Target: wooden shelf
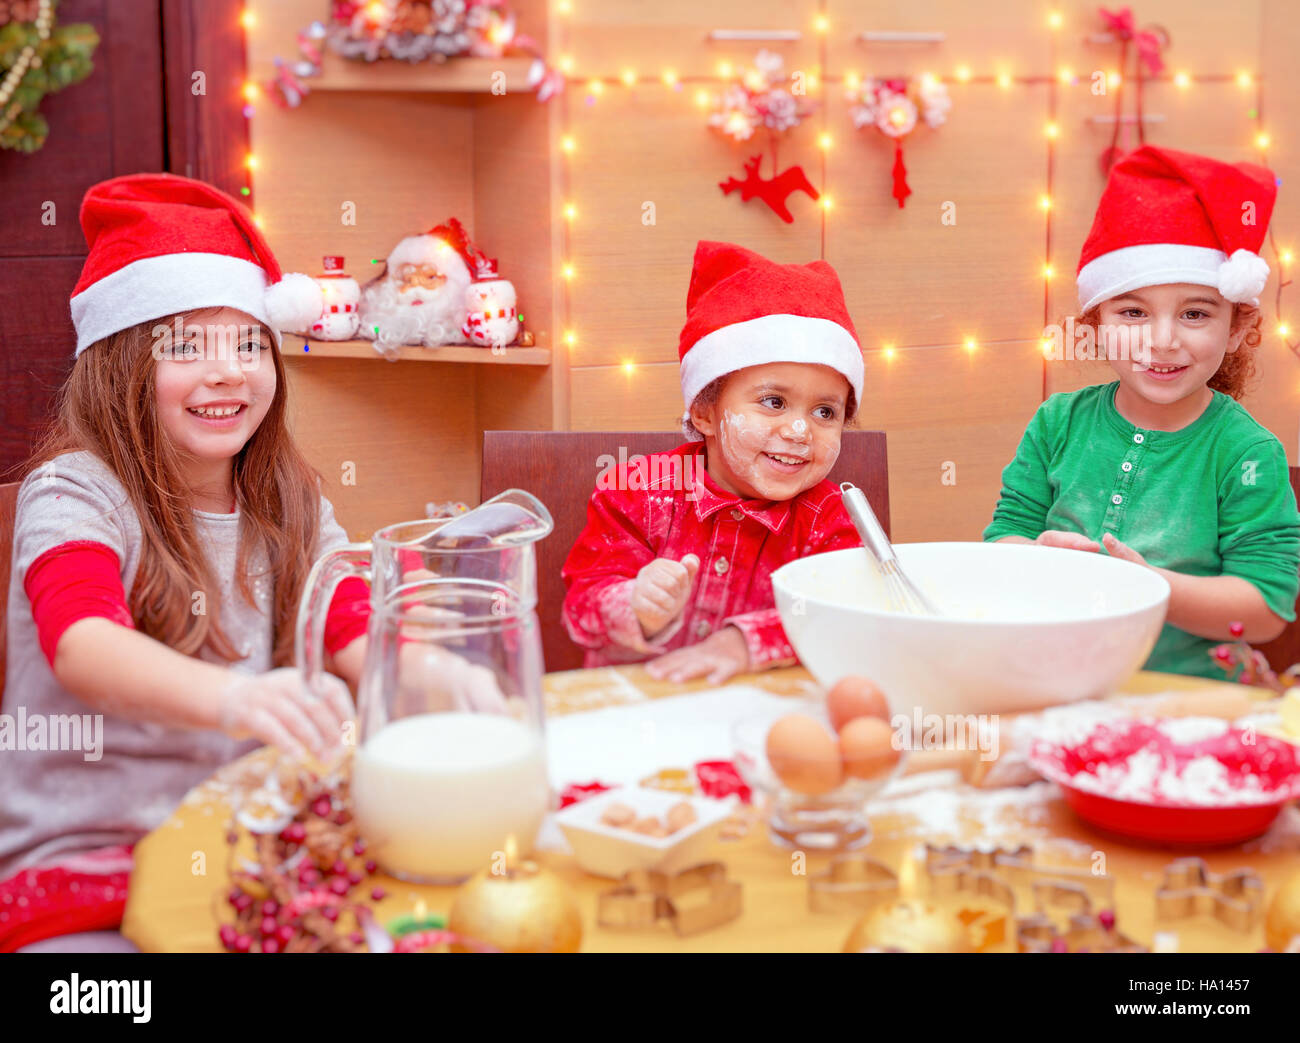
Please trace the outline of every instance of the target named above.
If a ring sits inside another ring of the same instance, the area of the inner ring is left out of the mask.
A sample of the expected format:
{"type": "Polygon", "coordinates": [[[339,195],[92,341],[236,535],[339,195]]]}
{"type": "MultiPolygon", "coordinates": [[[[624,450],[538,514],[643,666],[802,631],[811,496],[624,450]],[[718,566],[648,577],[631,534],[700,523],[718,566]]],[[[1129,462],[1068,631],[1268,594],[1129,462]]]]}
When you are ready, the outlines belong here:
{"type": "Polygon", "coordinates": [[[533,59],[527,57],[491,58],[455,57],[443,62],[426,61],[411,63],[393,59],[380,59],[373,62],[347,59],[328,52],[323,55],[322,74],[303,80],[311,91],[491,93],[493,73],[505,73],[505,91],[512,94],[529,92],[528,75],[533,59]]]}
{"type": "MultiPolygon", "coordinates": [[[[551,361],[551,349],[536,347],[507,347],[502,354],[483,347],[460,345],[446,345],[438,347],[403,346],[396,361],[404,361],[501,365],[549,366],[551,361]]],[[[378,352],[371,341],[359,340],[331,342],[306,339],[296,334],[285,334],[284,355],[286,359],[309,358],[335,358],[388,360],[378,352]],[[303,351],[304,343],[311,345],[309,351],[303,351]]]]}

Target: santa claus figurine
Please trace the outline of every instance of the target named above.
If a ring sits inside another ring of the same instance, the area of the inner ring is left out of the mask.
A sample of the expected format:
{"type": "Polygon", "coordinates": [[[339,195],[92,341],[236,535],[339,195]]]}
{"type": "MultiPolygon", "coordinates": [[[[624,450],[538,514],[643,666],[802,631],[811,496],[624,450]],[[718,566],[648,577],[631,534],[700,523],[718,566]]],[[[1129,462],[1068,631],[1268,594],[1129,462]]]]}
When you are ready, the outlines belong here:
{"type": "Polygon", "coordinates": [[[434,346],[466,342],[462,330],[466,317],[466,292],[471,282],[474,263],[467,236],[460,222],[454,218],[426,233],[406,237],[398,243],[388,257],[383,272],[362,288],[359,336],[374,341],[380,353],[393,355],[401,345],[434,346]]]}

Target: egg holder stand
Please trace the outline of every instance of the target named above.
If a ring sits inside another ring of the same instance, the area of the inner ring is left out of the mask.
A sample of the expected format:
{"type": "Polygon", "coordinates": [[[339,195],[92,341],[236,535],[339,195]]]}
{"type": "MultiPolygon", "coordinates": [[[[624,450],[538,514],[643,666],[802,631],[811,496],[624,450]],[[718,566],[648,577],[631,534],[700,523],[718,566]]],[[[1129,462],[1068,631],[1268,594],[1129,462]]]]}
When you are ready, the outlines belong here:
{"type": "MultiPolygon", "coordinates": [[[[968,894],[986,898],[1005,909],[1005,915],[983,922],[984,938],[976,948],[983,952],[1006,939],[1008,924],[1014,924],[1016,945],[1019,952],[1083,951],[1116,953],[1149,951],[1104,922],[1093,910],[1094,897],[1113,905],[1114,877],[1063,867],[1034,865],[1030,846],[986,849],[926,843],[922,870],[932,895],[968,894]],[[1036,911],[1017,917],[1014,882],[1030,886],[1036,911]],[[1068,915],[1067,928],[1061,932],[1048,910],[1064,907],[1068,915]]],[[[860,853],[837,856],[824,872],[809,877],[809,902],[813,911],[832,912],[867,909],[877,902],[901,896],[897,872],[882,863],[860,853]]],[[[970,929],[984,914],[965,909],[958,915],[970,929]]]]}
{"type": "Polygon", "coordinates": [[[597,922],[599,926],[622,929],[645,929],[668,923],[679,937],[691,935],[720,926],[739,917],[742,911],[742,888],[740,883],[728,880],[726,867],[721,861],[701,864],[672,874],[651,870],[633,870],[626,873],[618,886],[601,894],[598,899],[597,922]]]}

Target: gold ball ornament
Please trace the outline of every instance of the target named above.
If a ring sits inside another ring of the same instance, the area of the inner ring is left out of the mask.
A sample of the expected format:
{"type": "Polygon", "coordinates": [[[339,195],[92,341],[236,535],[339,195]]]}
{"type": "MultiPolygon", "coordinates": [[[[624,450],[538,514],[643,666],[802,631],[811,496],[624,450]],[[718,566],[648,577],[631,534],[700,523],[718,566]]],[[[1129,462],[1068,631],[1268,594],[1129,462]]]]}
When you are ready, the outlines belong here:
{"type": "Polygon", "coordinates": [[[1268,908],[1265,921],[1265,934],[1268,947],[1277,952],[1284,952],[1294,939],[1300,940],[1300,872],[1284,882],[1272,900],[1268,908]]]}
{"type": "Polygon", "coordinates": [[[843,948],[844,953],[875,951],[926,953],[967,953],[975,951],[969,931],[952,911],[922,899],[900,899],[876,907],[863,916],[854,926],[843,948]]]}
{"type": "MultiPolygon", "coordinates": [[[[582,932],[581,917],[573,898],[558,876],[526,861],[519,869],[503,874],[480,872],[465,882],[457,892],[448,917],[447,928],[457,935],[492,946],[504,952],[525,953],[570,953],[579,951],[582,932]]],[[[469,952],[467,947],[452,944],[453,952],[469,952]]]]}

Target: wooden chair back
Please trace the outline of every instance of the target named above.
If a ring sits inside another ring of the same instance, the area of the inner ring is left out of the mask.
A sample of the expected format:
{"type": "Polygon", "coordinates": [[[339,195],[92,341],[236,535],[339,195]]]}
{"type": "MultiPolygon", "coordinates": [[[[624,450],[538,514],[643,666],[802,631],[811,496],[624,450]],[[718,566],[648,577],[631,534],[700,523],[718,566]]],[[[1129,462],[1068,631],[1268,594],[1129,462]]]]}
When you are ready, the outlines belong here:
{"type": "MultiPolygon", "coordinates": [[[[611,458],[616,461],[673,449],[684,441],[680,433],[657,431],[628,432],[484,431],[481,498],[486,499],[510,488],[522,488],[535,494],[551,511],[555,525],[553,533],[537,545],[538,611],[547,671],[580,668],[584,654],[568,636],[560,617],[565,591],[560,569],[586,522],[587,506],[598,475],[611,458]]],[[[844,431],[841,454],[829,476],[835,482],[850,481],[862,488],[885,530],[890,531],[886,439],[884,431],[844,431]]]]}
{"type": "Polygon", "coordinates": [[[0,484],[0,707],[3,703],[6,668],[7,623],[7,607],[17,495],[21,482],[0,484]]]}

